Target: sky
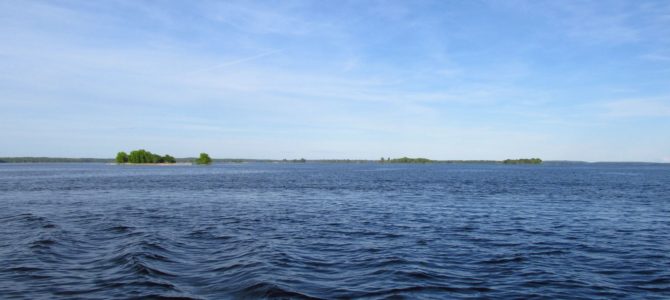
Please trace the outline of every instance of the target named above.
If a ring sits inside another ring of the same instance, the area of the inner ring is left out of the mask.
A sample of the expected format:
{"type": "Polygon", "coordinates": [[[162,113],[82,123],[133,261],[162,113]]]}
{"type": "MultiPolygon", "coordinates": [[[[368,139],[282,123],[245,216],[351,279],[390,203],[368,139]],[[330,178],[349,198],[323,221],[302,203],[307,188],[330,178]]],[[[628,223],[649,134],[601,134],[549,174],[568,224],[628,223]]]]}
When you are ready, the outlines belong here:
{"type": "Polygon", "coordinates": [[[0,0],[0,156],[114,157],[117,152],[143,148],[156,153],[184,157],[206,152],[215,158],[324,159],[374,159],[405,156],[438,159],[498,159],[532,157],[554,160],[670,162],[670,1],[418,1],[62,1],[0,0]]]}

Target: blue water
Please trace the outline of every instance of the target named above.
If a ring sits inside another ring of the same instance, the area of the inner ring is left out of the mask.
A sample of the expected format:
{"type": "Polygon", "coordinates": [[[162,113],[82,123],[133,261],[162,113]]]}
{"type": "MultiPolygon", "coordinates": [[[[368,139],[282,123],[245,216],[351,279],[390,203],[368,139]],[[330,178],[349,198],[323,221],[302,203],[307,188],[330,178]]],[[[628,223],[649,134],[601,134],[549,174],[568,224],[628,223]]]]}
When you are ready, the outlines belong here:
{"type": "Polygon", "coordinates": [[[521,166],[487,165],[315,164],[256,164],[223,164],[208,166],[119,166],[100,164],[0,164],[0,298],[52,299],[56,298],[117,299],[140,297],[180,297],[200,299],[244,298],[376,298],[607,299],[670,299],[670,166],[658,164],[600,164],[521,166]]]}

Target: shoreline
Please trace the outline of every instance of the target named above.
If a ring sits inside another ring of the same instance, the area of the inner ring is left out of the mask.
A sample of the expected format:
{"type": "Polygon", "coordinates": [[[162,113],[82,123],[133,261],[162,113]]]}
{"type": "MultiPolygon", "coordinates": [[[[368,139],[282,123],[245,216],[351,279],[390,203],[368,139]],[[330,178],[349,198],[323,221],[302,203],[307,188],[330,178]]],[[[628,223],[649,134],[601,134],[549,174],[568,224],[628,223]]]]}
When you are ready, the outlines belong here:
{"type": "MultiPolygon", "coordinates": [[[[213,159],[212,163],[268,163],[291,164],[317,163],[334,164],[354,164],[367,163],[390,164],[503,164],[502,160],[431,160],[427,162],[418,163],[414,162],[405,163],[401,162],[386,161],[382,163],[378,160],[352,159],[313,159],[303,162],[290,160],[276,159],[236,159],[224,158],[222,159],[213,159]]],[[[5,164],[55,163],[98,163],[110,165],[195,165],[192,161],[196,158],[177,158],[177,163],[158,163],[154,164],[150,163],[143,164],[123,163],[121,164],[114,162],[114,159],[95,158],[74,158],[52,157],[0,157],[0,165],[5,164]]],[[[657,164],[670,165],[670,162],[623,161],[582,161],[560,160],[544,160],[541,164],[549,164],[553,165],[558,164],[657,164]]]]}

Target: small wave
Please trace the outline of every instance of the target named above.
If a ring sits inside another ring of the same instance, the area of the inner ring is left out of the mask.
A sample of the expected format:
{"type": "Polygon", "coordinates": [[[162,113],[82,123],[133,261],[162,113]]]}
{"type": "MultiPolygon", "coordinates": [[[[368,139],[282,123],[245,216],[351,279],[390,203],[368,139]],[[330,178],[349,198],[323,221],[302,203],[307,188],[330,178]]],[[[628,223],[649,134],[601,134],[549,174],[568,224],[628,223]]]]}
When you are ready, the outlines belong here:
{"type": "Polygon", "coordinates": [[[198,300],[201,298],[195,298],[187,296],[174,296],[170,295],[152,294],[148,294],[140,296],[128,298],[131,299],[146,299],[167,300],[198,300]]]}
{"type": "Polygon", "coordinates": [[[29,248],[34,249],[50,249],[52,245],[58,244],[56,243],[58,242],[52,239],[41,239],[39,240],[38,240],[31,242],[29,248]]]}
{"type": "Polygon", "coordinates": [[[287,290],[282,288],[275,284],[270,283],[260,282],[244,288],[238,293],[240,297],[245,298],[275,298],[284,299],[288,298],[295,299],[321,299],[314,297],[310,296],[297,292],[287,290]]]}
{"type": "Polygon", "coordinates": [[[107,229],[107,231],[111,231],[117,233],[124,233],[131,232],[134,228],[132,227],[120,225],[116,225],[118,226],[114,226],[107,229]]]}
{"type": "Polygon", "coordinates": [[[413,294],[427,292],[436,292],[459,293],[482,293],[494,291],[491,288],[474,286],[472,287],[460,287],[438,286],[412,286],[410,287],[387,289],[365,293],[359,296],[363,298],[370,297],[374,297],[393,296],[405,294],[413,294]]]}
{"type": "Polygon", "coordinates": [[[169,260],[168,258],[157,254],[145,252],[131,252],[129,253],[125,253],[114,257],[108,260],[113,266],[123,266],[123,269],[130,274],[145,276],[172,277],[176,277],[176,275],[149,265],[151,261],[163,262],[169,260]]]}
{"type": "Polygon", "coordinates": [[[670,285],[670,277],[659,277],[648,280],[637,280],[632,283],[637,286],[660,285],[670,285]]]}
{"type": "Polygon", "coordinates": [[[387,267],[397,265],[406,265],[411,263],[410,261],[401,257],[389,257],[379,260],[375,260],[367,263],[369,267],[387,267]]]}
{"type": "Polygon", "coordinates": [[[42,271],[43,269],[32,267],[18,266],[20,267],[13,267],[5,269],[5,271],[10,272],[17,272],[15,273],[24,272],[35,272],[42,271]]]}
{"type": "Polygon", "coordinates": [[[178,291],[177,287],[174,285],[170,283],[166,282],[162,282],[151,280],[141,280],[137,281],[133,281],[132,284],[134,286],[149,288],[158,288],[170,290],[178,291]]]}
{"type": "Polygon", "coordinates": [[[171,252],[165,248],[158,243],[144,241],[140,243],[140,247],[145,250],[152,251],[165,252],[163,253],[171,252]]]}
{"type": "Polygon", "coordinates": [[[0,217],[0,221],[5,221],[24,220],[32,221],[37,220],[45,220],[45,218],[35,215],[31,213],[22,213],[16,215],[10,216],[6,216],[0,217]]]}
{"type": "Polygon", "coordinates": [[[422,271],[397,271],[393,273],[399,275],[415,280],[433,280],[442,279],[442,276],[440,276],[422,271]]]}
{"type": "Polygon", "coordinates": [[[525,258],[521,256],[517,256],[513,257],[507,257],[490,259],[478,262],[481,264],[498,264],[517,263],[524,262],[525,258]]]}
{"type": "Polygon", "coordinates": [[[149,276],[175,277],[176,277],[176,275],[166,272],[150,267],[146,264],[141,262],[133,262],[130,267],[130,268],[135,274],[149,276]]]}
{"type": "Polygon", "coordinates": [[[545,256],[564,255],[569,254],[570,252],[563,250],[549,250],[545,251],[541,251],[532,253],[531,255],[536,256],[545,256]]]}
{"type": "Polygon", "coordinates": [[[207,271],[219,273],[223,272],[227,272],[235,270],[242,270],[251,268],[255,268],[264,266],[265,265],[261,262],[252,262],[248,263],[236,263],[229,265],[217,266],[210,269],[207,271]]]}
{"type": "Polygon", "coordinates": [[[46,217],[44,217],[30,213],[24,213],[12,216],[0,217],[0,223],[10,223],[8,224],[15,223],[21,224],[23,223],[32,227],[41,227],[46,229],[51,228],[56,228],[57,226],[53,223],[49,221],[46,217]]]}
{"type": "Polygon", "coordinates": [[[632,271],[633,274],[642,275],[653,275],[658,273],[662,271],[663,270],[657,269],[648,269],[644,270],[636,270],[632,271]]]}
{"type": "Polygon", "coordinates": [[[494,247],[517,247],[525,245],[524,243],[516,242],[491,242],[490,245],[494,247]]]}

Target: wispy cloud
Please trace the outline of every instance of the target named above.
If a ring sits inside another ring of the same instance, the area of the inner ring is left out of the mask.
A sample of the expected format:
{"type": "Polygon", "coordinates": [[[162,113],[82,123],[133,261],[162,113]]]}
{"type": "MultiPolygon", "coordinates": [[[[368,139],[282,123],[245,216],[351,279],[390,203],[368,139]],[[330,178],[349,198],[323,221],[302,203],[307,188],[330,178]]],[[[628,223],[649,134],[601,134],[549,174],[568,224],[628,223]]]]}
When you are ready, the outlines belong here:
{"type": "Polygon", "coordinates": [[[248,2],[226,1],[228,2],[210,3],[210,7],[206,8],[204,11],[206,15],[217,21],[228,25],[243,32],[258,34],[269,34],[292,35],[298,36],[307,34],[321,29],[324,23],[311,21],[298,15],[303,5],[293,5],[286,3],[274,3],[271,5],[258,2],[248,2]]]}
{"type": "Polygon", "coordinates": [[[648,98],[632,99],[616,100],[608,102],[602,104],[605,116],[618,117],[666,117],[670,116],[670,97],[666,97],[664,98],[648,98]]]}
{"type": "Polygon", "coordinates": [[[223,68],[229,67],[243,63],[252,61],[281,52],[282,50],[271,50],[259,54],[247,57],[241,58],[226,62],[207,67],[187,72],[184,73],[185,76],[195,75],[195,74],[208,72],[223,68]]]}

